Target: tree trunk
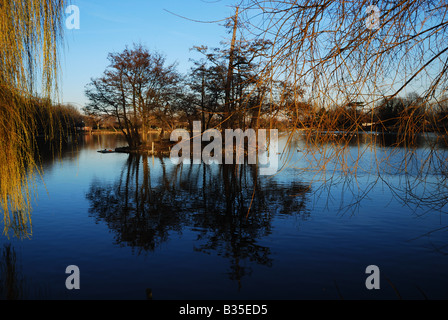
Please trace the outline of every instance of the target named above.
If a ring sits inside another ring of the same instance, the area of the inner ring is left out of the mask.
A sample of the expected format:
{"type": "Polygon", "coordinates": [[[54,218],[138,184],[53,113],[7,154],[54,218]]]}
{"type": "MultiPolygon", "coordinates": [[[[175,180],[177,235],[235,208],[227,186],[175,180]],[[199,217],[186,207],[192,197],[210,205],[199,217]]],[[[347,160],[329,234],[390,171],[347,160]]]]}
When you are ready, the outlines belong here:
{"type": "Polygon", "coordinates": [[[234,111],[232,107],[231,95],[232,83],[234,63],[234,52],[235,48],[236,36],[238,16],[238,12],[239,8],[237,6],[234,20],[233,33],[229,55],[229,60],[225,91],[225,108],[224,117],[225,117],[223,125],[224,128],[231,128],[233,123],[232,118],[232,112],[234,111]]]}

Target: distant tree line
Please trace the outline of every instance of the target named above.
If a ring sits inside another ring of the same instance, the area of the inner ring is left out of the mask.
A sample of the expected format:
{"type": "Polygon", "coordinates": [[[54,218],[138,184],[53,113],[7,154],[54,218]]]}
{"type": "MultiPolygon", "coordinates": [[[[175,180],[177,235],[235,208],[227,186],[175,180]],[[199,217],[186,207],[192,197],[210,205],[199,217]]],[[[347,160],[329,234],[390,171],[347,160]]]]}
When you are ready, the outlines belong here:
{"type": "Polygon", "coordinates": [[[397,132],[410,130],[414,133],[427,132],[435,132],[446,133],[448,128],[448,98],[436,101],[430,103],[426,101],[416,93],[412,92],[404,97],[395,97],[391,98],[385,97],[376,102],[369,105],[363,102],[345,102],[340,104],[336,104],[327,108],[315,106],[311,103],[301,101],[297,103],[291,103],[286,107],[285,112],[290,127],[303,128],[324,128],[329,131],[334,130],[363,131],[397,132]]]}
{"type": "Polygon", "coordinates": [[[77,128],[84,127],[86,118],[77,107],[69,104],[55,104],[49,99],[34,97],[29,102],[32,106],[33,118],[35,122],[35,135],[38,139],[42,138],[46,140],[64,140],[68,137],[77,133],[77,128]]]}

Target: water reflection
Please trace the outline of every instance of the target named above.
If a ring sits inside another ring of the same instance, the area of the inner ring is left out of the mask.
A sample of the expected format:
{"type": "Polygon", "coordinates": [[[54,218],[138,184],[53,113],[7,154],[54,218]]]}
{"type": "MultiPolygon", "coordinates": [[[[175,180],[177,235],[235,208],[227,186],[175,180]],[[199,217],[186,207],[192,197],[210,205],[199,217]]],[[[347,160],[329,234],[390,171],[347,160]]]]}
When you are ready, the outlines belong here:
{"type": "Polygon", "coordinates": [[[42,169],[44,175],[52,170],[55,163],[66,161],[77,161],[80,151],[96,151],[102,149],[107,149],[124,146],[125,143],[121,134],[114,134],[89,134],[67,137],[68,141],[59,144],[51,143],[42,140],[38,140],[38,153],[36,153],[35,158],[38,164],[42,169]]]}
{"type": "MultiPolygon", "coordinates": [[[[430,211],[444,211],[448,201],[447,195],[448,159],[447,137],[431,133],[416,135],[412,141],[403,139],[397,134],[362,133],[346,137],[341,133],[325,133],[312,140],[308,140],[302,136],[298,136],[287,145],[286,150],[299,150],[299,156],[288,161],[286,165],[294,168],[310,176],[309,172],[315,173],[311,180],[317,181],[321,192],[331,194],[333,188],[340,190],[337,186],[342,186],[344,193],[350,195],[352,199],[351,207],[356,207],[361,201],[369,196],[369,192],[377,185],[387,188],[397,201],[401,202],[403,206],[430,211]]],[[[341,195],[333,197],[337,200],[341,200],[341,195]]]]}
{"type": "Polygon", "coordinates": [[[16,300],[24,298],[24,280],[19,267],[15,250],[10,244],[6,244],[8,245],[4,245],[1,251],[0,262],[0,299],[5,300],[16,300]]]}
{"type": "MultiPolygon", "coordinates": [[[[327,297],[319,290],[336,280],[342,297],[370,297],[363,286],[365,265],[380,264],[400,290],[411,293],[415,288],[402,289],[415,277],[420,276],[416,282],[426,293],[446,297],[446,228],[446,214],[448,165],[446,149],[424,145],[414,149],[385,146],[373,147],[360,143],[345,149],[340,154],[348,168],[358,166],[356,171],[344,171],[340,163],[328,158],[336,148],[327,143],[321,154],[303,148],[303,139],[293,140],[282,159],[286,165],[276,176],[260,176],[257,166],[173,165],[169,159],[125,154],[99,154],[97,150],[122,146],[120,135],[86,136],[73,147],[69,146],[57,157],[42,155],[45,177],[52,199],[42,197],[34,215],[35,236],[16,247],[24,265],[28,273],[19,272],[12,248],[0,250],[2,297],[23,297],[22,279],[26,277],[27,297],[31,283],[47,296],[67,297],[58,291],[64,281],[52,283],[52,279],[63,278],[65,265],[85,261],[83,268],[106,270],[83,282],[91,288],[81,290],[88,298],[110,296],[127,299],[132,291],[137,292],[150,298],[154,289],[155,298],[204,297],[280,297],[292,298],[327,297]],[[124,286],[109,286],[109,281],[118,275],[124,286]],[[215,279],[221,287],[210,288],[210,279],[215,279]],[[122,251],[110,242],[131,249],[122,251]],[[241,287],[237,295],[232,295],[237,284],[241,287]],[[182,288],[193,286],[185,296],[182,288]],[[45,276],[39,273],[39,262],[45,276]],[[260,293],[265,284],[267,293],[260,293]],[[403,172],[404,161],[408,170],[403,172]]],[[[387,282],[380,294],[387,294],[387,282]]]]}
{"type": "Polygon", "coordinates": [[[306,205],[310,187],[298,181],[280,183],[275,180],[261,177],[256,166],[242,165],[172,165],[168,159],[160,158],[155,159],[156,165],[152,166],[153,159],[146,156],[130,155],[117,180],[112,183],[94,180],[86,196],[90,202],[90,214],[99,222],[105,222],[114,233],[117,244],[129,246],[138,252],[153,251],[164,242],[169,240],[170,234],[188,229],[197,234],[197,240],[194,250],[197,252],[214,253],[227,259],[230,265],[229,278],[239,281],[252,270],[243,263],[250,262],[267,266],[272,266],[271,250],[267,247],[259,244],[259,241],[270,234],[274,215],[296,215],[306,219],[309,214],[306,205]]]}
{"type": "Polygon", "coordinates": [[[412,149],[424,147],[439,148],[448,149],[448,136],[436,133],[423,133],[412,135],[405,135],[396,133],[370,132],[365,131],[355,132],[333,131],[324,131],[322,132],[312,132],[305,134],[301,134],[301,136],[305,136],[309,147],[318,147],[334,145],[347,146],[367,146],[384,148],[382,147],[396,147],[412,149]]]}

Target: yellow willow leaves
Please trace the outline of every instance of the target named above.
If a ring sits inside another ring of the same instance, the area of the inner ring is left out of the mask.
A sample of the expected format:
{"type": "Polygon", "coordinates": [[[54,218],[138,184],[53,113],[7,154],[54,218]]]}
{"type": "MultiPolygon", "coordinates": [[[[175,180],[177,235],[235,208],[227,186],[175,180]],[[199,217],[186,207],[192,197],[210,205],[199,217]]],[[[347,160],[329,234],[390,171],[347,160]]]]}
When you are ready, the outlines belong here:
{"type": "Polygon", "coordinates": [[[64,1],[60,0],[13,0],[0,0],[0,67],[2,80],[8,84],[30,93],[39,68],[42,76],[42,89],[44,95],[48,95],[55,83],[57,69],[58,43],[62,35],[62,18],[64,1]]]}
{"type": "Polygon", "coordinates": [[[36,89],[40,88],[39,96],[50,97],[56,90],[58,63],[58,43],[62,38],[62,21],[64,0],[0,0],[0,153],[0,205],[4,215],[4,234],[8,235],[9,229],[18,237],[28,236],[31,231],[30,208],[31,190],[35,174],[38,169],[34,160],[36,125],[34,106],[31,98],[37,95],[36,89]]]}

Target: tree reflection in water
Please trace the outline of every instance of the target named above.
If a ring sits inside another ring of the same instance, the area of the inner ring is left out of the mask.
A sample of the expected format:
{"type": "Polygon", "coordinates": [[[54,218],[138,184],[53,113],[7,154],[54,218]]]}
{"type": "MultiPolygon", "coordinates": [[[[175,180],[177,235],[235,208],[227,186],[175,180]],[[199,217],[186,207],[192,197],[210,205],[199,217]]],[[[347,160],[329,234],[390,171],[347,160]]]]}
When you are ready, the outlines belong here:
{"type": "Polygon", "coordinates": [[[17,263],[17,259],[15,250],[9,243],[8,245],[4,245],[1,251],[0,262],[0,299],[5,300],[17,300],[23,298],[23,291],[24,281],[21,272],[17,263]]]}
{"type": "Polygon", "coordinates": [[[257,165],[182,165],[175,166],[162,158],[158,158],[161,164],[152,167],[147,156],[130,155],[116,182],[93,181],[87,196],[91,204],[89,212],[100,222],[105,222],[112,231],[118,244],[130,246],[139,253],[155,250],[158,246],[169,239],[170,233],[181,232],[186,226],[198,233],[198,245],[194,250],[198,252],[210,253],[214,252],[230,261],[230,278],[239,281],[245,275],[250,273],[250,269],[242,266],[247,261],[266,266],[272,265],[270,248],[258,244],[259,240],[271,234],[273,214],[294,214],[306,219],[309,214],[306,208],[306,200],[311,188],[299,182],[279,183],[272,179],[259,176],[257,165]]]}
{"type": "MultiPolygon", "coordinates": [[[[362,205],[378,192],[391,197],[391,203],[399,204],[403,208],[412,212],[418,217],[425,215],[433,215],[446,216],[448,201],[448,136],[431,133],[417,135],[407,138],[396,134],[367,133],[348,136],[328,132],[316,136],[312,144],[299,144],[300,138],[295,140],[290,144],[293,148],[301,150],[301,161],[296,161],[301,165],[290,164],[297,170],[309,175],[309,171],[315,174],[312,178],[320,183],[313,183],[313,190],[314,202],[324,203],[325,207],[335,211],[339,214],[350,215],[358,215],[362,205]]],[[[441,218],[440,225],[412,239],[418,239],[434,233],[448,230],[448,226],[441,218]]],[[[437,252],[445,254],[446,245],[434,247],[437,252]]]]}

